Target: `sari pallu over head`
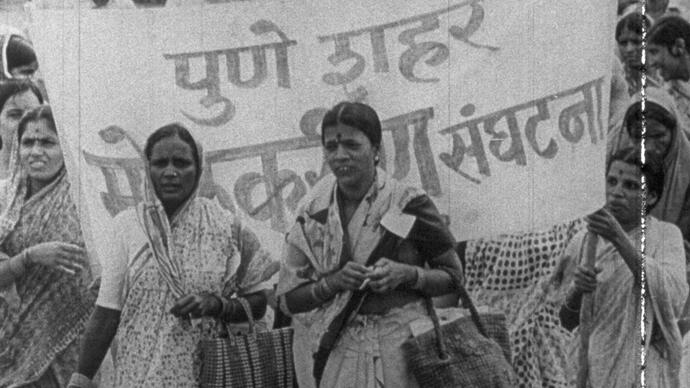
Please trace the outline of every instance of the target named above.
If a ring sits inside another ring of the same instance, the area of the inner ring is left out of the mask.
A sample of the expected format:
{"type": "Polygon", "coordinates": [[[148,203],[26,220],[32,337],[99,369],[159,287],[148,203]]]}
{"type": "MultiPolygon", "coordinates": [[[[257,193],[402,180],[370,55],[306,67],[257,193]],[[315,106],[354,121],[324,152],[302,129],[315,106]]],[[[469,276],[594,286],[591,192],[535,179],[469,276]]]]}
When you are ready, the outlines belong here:
{"type": "MultiPolygon", "coordinates": [[[[155,192],[150,172],[149,162],[145,159],[144,201],[136,207],[137,218],[146,236],[147,244],[139,254],[154,259],[158,270],[175,299],[194,291],[184,281],[182,258],[174,254],[173,227],[183,222],[212,229],[214,223],[227,221],[220,213],[229,212],[218,203],[201,197],[202,183],[204,178],[203,151],[202,144],[195,140],[197,171],[193,192],[169,219],[161,202],[155,192]]],[[[258,284],[268,281],[278,269],[278,263],[272,262],[266,251],[260,250],[250,261],[234,260],[226,269],[222,287],[224,296],[228,297],[250,284],[258,284]]],[[[194,234],[186,237],[185,245],[199,245],[196,253],[201,255],[205,253],[201,236],[203,230],[192,229],[194,234]]],[[[244,237],[238,216],[232,214],[232,232],[237,236],[237,241],[241,244],[244,237]]],[[[188,320],[182,320],[182,325],[188,325],[188,320]]],[[[240,255],[236,250],[232,255],[240,255]]]]}
{"type": "MultiPolygon", "coordinates": [[[[654,103],[666,110],[675,118],[677,123],[676,127],[672,132],[672,137],[669,149],[663,161],[663,165],[665,176],[663,194],[650,214],[660,220],[670,222],[678,225],[679,221],[683,215],[682,211],[685,204],[687,193],[690,186],[690,142],[684,133],[689,129],[684,128],[685,123],[679,113],[675,103],[670,95],[662,89],[656,88],[647,88],[647,102],[654,103]]],[[[608,153],[609,157],[624,148],[639,145],[631,139],[626,127],[628,122],[631,118],[626,113],[626,119],[621,126],[610,132],[608,138],[608,153]]],[[[627,110],[640,103],[640,97],[637,97],[627,110]]],[[[681,230],[687,240],[688,230],[681,230]]]]}
{"type": "MultiPolygon", "coordinates": [[[[38,265],[29,265],[24,275],[0,295],[0,387],[30,383],[40,378],[54,361],[56,357],[78,338],[83,331],[94,306],[96,291],[89,288],[92,278],[86,259],[83,264],[85,270],[76,275],[38,265]]],[[[14,151],[14,169],[11,177],[0,184],[0,237],[3,259],[7,259],[36,244],[53,241],[70,243],[84,247],[84,243],[77,210],[71,198],[70,187],[64,166],[51,183],[26,200],[27,180],[14,151]]]]}

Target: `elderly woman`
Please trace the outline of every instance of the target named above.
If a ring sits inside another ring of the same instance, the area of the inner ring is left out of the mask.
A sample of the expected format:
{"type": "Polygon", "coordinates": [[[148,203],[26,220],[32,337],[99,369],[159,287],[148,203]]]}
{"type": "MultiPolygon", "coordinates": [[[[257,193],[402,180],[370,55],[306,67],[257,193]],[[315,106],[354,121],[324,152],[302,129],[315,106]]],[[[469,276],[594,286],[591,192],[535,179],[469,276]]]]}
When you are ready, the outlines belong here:
{"type": "Polygon", "coordinates": [[[96,294],[88,289],[90,279],[85,258],[84,245],[76,208],[70,196],[70,187],[65,171],[61,149],[50,108],[43,105],[26,113],[18,124],[19,162],[11,179],[1,182],[2,207],[0,218],[0,386],[64,387],[76,365],[78,348],[77,339],[82,332],[92,310],[96,294]]]}
{"type": "Polygon", "coordinates": [[[644,166],[640,163],[639,150],[630,147],[615,154],[609,160],[606,176],[606,206],[586,218],[587,227],[572,240],[554,277],[554,284],[567,295],[560,314],[562,324],[569,329],[579,326],[577,340],[577,387],[627,388],[640,385],[640,339],[635,333],[640,333],[640,319],[645,319],[646,382],[649,387],[678,387],[681,356],[681,336],[677,322],[688,293],[688,286],[685,276],[685,258],[682,235],[676,226],[648,215],[644,218],[645,236],[645,283],[644,306],[640,302],[642,295],[641,277],[642,259],[640,244],[642,231],[640,215],[642,211],[641,180],[643,174],[647,185],[646,208],[652,210],[663,195],[664,185],[663,171],[650,156],[644,166]]]}
{"type": "Polygon", "coordinates": [[[381,143],[381,124],[375,111],[365,104],[342,102],[326,113],[322,123],[322,141],[325,159],[333,174],[321,179],[297,211],[297,221],[288,236],[276,295],[284,312],[290,314],[307,328],[311,342],[308,348],[314,354],[314,375],[317,385],[324,387],[356,386],[361,387],[417,387],[413,376],[407,370],[400,346],[411,335],[409,323],[418,319],[429,319],[423,303],[424,298],[452,293],[456,288],[448,271],[460,271],[459,259],[453,249],[454,241],[442,218],[429,198],[420,190],[402,185],[377,167],[381,143]]]}
{"type": "Polygon", "coordinates": [[[145,148],[147,179],[150,185],[146,190],[148,198],[135,208],[120,213],[114,220],[115,238],[110,251],[104,257],[102,280],[95,311],[89,323],[83,340],[78,370],[73,376],[71,386],[88,386],[113,339],[117,333],[115,387],[191,387],[199,385],[200,361],[198,346],[201,339],[216,335],[216,322],[246,322],[248,318],[236,297],[243,297],[250,303],[254,318],[259,319],[264,315],[266,307],[265,282],[278,270],[279,264],[271,260],[253,233],[242,224],[238,218],[216,202],[197,196],[202,170],[202,151],[187,130],[178,123],[160,127],[148,138],[145,148]]]}
{"type": "Polygon", "coordinates": [[[39,88],[33,82],[26,80],[8,80],[0,82],[0,146],[0,178],[7,178],[14,170],[14,162],[17,160],[16,155],[17,146],[18,142],[16,141],[17,127],[19,121],[25,112],[39,106],[43,103],[43,98],[39,88]]]}

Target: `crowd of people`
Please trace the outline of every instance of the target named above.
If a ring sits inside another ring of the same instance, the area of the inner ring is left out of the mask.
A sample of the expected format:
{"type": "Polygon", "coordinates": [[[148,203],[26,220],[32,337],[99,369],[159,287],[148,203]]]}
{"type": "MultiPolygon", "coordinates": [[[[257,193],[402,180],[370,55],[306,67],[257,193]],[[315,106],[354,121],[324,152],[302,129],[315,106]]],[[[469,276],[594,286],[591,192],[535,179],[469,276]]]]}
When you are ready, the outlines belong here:
{"type": "MultiPolygon", "coordinates": [[[[201,144],[182,123],[172,123],[151,131],[144,148],[144,201],[114,218],[111,233],[115,237],[96,274],[88,256],[54,120],[31,43],[19,33],[4,34],[0,92],[0,387],[198,387],[202,363],[198,343],[218,335],[217,323],[263,322],[260,326],[294,326],[295,387],[417,387],[400,345],[411,336],[410,322],[430,320],[424,304],[432,296],[438,306],[458,306],[456,279],[461,278],[476,301],[506,315],[512,348],[512,365],[521,387],[629,388],[642,385],[663,388],[690,387],[690,114],[690,22],[682,3],[649,0],[643,15],[637,2],[619,1],[613,61],[605,172],[606,204],[592,214],[543,230],[457,242],[430,198],[420,189],[403,185],[379,167],[382,127],[375,108],[359,102],[339,102],[321,120],[321,145],[330,173],[320,180],[298,207],[280,257],[272,256],[240,216],[199,194],[205,156],[201,144]],[[404,237],[389,233],[382,218],[407,215],[415,220],[404,237]],[[111,358],[114,368],[98,372],[106,358],[111,358]],[[274,309],[275,322],[265,322],[267,309],[274,309]],[[642,58],[644,31],[647,39],[646,62],[642,58]]],[[[93,1],[99,8],[110,2],[93,1]]]]}

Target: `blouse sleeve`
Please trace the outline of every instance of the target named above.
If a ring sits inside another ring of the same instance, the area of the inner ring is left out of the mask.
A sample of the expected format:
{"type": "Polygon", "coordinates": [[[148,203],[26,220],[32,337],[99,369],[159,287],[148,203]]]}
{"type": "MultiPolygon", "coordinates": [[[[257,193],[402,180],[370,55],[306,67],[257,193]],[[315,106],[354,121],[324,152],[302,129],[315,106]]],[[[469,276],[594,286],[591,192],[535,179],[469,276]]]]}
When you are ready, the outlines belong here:
{"type": "Polygon", "coordinates": [[[271,288],[270,280],[274,274],[278,272],[280,266],[278,262],[274,261],[268,251],[263,248],[259,240],[253,231],[247,227],[236,217],[232,226],[232,232],[235,243],[239,251],[240,263],[236,273],[230,279],[230,283],[225,290],[236,290],[237,294],[245,295],[271,288]]]}
{"type": "MultiPolygon", "coordinates": [[[[101,257],[101,279],[98,297],[96,301],[96,305],[106,308],[121,311],[124,304],[124,296],[125,280],[127,272],[128,255],[122,240],[126,226],[122,221],[122,218],[116,218],[114,222],[108,225],[110,229],[107,235],[112,236],[110,244],[105,244],[101,257]]],[[[130,228],[134,225],[129,225],[130,228]]]]}

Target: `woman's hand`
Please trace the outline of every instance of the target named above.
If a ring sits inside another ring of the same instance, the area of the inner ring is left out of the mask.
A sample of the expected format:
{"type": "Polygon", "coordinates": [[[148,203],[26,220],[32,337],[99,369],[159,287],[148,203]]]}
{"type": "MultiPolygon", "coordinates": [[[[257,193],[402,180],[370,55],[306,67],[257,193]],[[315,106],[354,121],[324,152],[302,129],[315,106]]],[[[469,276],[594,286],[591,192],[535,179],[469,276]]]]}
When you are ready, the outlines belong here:
{"type": "Polygon", "coordinates": [[[210,293],[201,293],[197,294],[190,294],[179,298],[169,312],[178,317],[187,317],[191,315],[191,318],[199,318],[205,316],[215,317],[219,315],[222,305],[221,300],[216,296],[210,293]]]}
{"type": "Polygon", "coordinates": [[[382,258],[377,261],[374,270],[370,276],[371,280],[369,286],[375,293],[384,293],[392,290],[396,288],[400,285],[412,282],[417,278],[416,270],[414,266],[393,261],[387,258],[382,258]]]}
{"type": "Polygon", "coordinates": [[[622,238],[627,238],[627,235],[618,221],[608,209],[603,208],[585,217],[588,231],[602,237],[610,242],[615,243],[622,238]]]}
{"type": "Polygon", "coordinates": [[[56,241],[51,241],[35,245],[27,248],[24,252],[29,263],[38,264],[57,269],[73,274],[83,270],[84,268],[86,252],[83,248],[73,244],[56,241]]]}
{"type": "Polygon", "coordinates": [[[329,285],[335,292],[339,292],[358,289],[362,284],[370,275],[372,271],[364,265],[352,261],[348,261],[344,267],[335,273],[329,276],[327,281],[329,285]]]}
{"type": "Polygon", "coordinates": [[[581,265],[579,265],[574,272],[574,290],[573,290],[575,294],[591,293],[595,290],[597,286],[597,282],[596,278],[597,274],[601,272],[601,268],[594,268],[594,269],[581,265]]]}

